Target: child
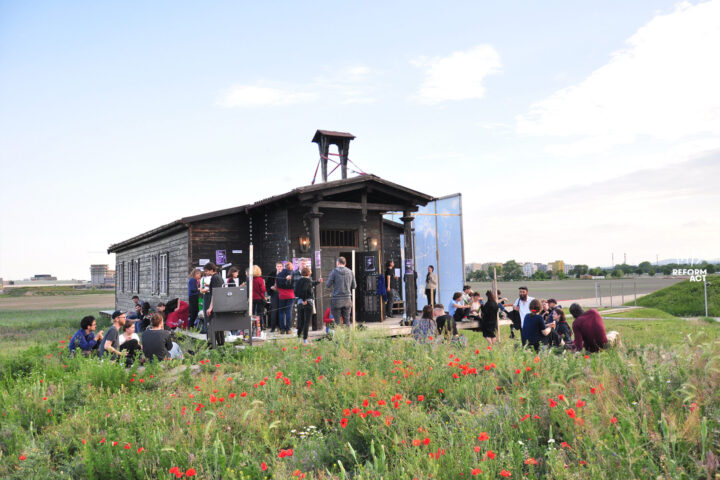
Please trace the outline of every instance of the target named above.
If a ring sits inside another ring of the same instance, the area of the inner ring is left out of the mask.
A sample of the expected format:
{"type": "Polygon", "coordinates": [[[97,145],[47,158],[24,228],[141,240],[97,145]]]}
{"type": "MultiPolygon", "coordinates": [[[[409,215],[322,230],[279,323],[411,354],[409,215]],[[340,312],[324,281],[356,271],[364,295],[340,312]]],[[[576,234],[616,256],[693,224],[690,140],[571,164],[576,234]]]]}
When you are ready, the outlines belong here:
{"type": "Polygon", "coordinates": [[[331,327],[334,322],[334,318],[331,312],[331,308],[327,308],[324,314],[323,321],[325,325],[325,330],[327,335],[328,334],[330,333],[331,327]]]}

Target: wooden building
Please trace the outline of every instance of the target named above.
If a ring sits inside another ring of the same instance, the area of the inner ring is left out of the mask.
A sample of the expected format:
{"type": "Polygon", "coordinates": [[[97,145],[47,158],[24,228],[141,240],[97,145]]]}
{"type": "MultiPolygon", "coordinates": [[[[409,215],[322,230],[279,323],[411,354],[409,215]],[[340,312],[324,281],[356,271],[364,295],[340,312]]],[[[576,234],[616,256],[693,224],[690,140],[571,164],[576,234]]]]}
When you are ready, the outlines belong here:
{"type": "MultiPolygon", "coordinates": [[[[221,260],[245,270],[249,264],[249,245],[253,245],[254,263],[260,266],[264,275],[273,275],[275,261],[303,257],[311,258],[314,278],[328,278],[338,256],[345,256],[350,264],[352,250],[356,251],[356,265],[347,265],[355,271],[358,284],[356,299],[358,321],[381,321],[384,307],[376,292],[378,275],[382,275],[385,261],[393,259],[400,268],[400,234],[412,240],[412,214],[432,200],[430,196],[372,175],[363,175],[347,178],[347,153],[352,135],[340,132],[318,131],[313,140],[319,146],[324,181],[246,205],[183,218],[110,246],[107,253],[116,253],[116,308],[124,310],[131,308],[133,294],[152,304],[174,298],[187,299],[187,284],[190,270],[206,260],[221,260]],[[328,147],[333,144],[338,145],[342,179],[327,182],[328,147]],[[392,222],[382,217],[386,212],[403,212],[402,223],[392,222]]],[[[322,312],[330,303],[330,294],[320,284],[317,288],[317,311],[322,312]]],[[[415,287],[408,287],[405,293],[408,315],[415,315],[415,287]]],[[[413,259],[412,241],[407,241],[404,246],[406,259],[413,259]]]]}

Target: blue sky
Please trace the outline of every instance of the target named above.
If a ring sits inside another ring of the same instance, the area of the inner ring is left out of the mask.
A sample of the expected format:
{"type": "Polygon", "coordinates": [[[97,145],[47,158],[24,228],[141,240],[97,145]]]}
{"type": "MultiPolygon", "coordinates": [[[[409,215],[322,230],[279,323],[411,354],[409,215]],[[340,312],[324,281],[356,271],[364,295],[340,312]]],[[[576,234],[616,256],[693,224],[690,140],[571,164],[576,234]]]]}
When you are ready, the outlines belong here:
{"type": "Polygon", "coordinates": [[[64,278],[89,278],[89,263],[115,263],[104,251],[108,245],[184,216],[251,202],[310,182],[317,160],[316,145],[309,143],[316,128],[350,131],[357,136],[349,157],[364,170],[435,196],[461,192],[464,201],[466,261],[553,261],[605,265],[627,252],[629,261],[677,257],[717,257],[719,193],[715,185],[720,177],[720,67],[716,57],[720,37],[720,0],[705,2],[427,2],[215,2],[201,6],[195,2],[0,2],[0,160],[2,164],[4,208],[0,210],[0,277],[19,278],[50,272],[64,278]]]}

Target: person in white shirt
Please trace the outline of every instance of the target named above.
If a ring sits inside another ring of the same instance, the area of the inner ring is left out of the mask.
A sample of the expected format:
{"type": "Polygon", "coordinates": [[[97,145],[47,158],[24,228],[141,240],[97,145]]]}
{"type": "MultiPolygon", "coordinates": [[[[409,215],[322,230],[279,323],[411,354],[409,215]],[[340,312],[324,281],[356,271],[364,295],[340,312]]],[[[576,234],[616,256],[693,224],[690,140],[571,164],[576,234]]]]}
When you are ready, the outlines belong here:
{"type": "Polygon", "coordinates": [[[519,296],[516,300],[513,305],[515,310],[516,310],[520,313],[521,329],[524,324],[524,320],[526,315],[530,313],[530,303],[534,298],[528,296],[528,288],[523,286],[519,288],[519,296]]]}

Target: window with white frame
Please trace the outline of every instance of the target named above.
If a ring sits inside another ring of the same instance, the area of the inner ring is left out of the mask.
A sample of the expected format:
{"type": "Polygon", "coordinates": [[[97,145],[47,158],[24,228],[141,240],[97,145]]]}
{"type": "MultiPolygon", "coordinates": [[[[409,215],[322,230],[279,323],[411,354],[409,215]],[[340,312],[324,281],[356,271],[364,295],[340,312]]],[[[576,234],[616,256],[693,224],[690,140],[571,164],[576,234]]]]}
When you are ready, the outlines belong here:
{"type": "Polygon", "coordinates": [[[159,284],[159,295],[168,295],[169,279],[168,257],[168,253],[164,253],[159,255],[159,266],[158,270],[159,284]]]}

